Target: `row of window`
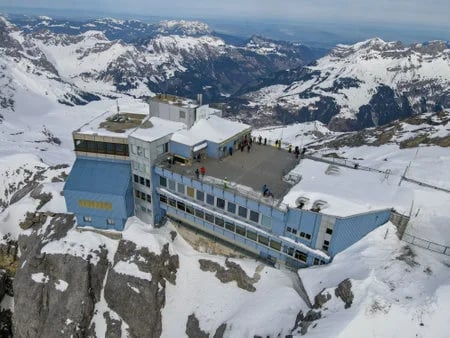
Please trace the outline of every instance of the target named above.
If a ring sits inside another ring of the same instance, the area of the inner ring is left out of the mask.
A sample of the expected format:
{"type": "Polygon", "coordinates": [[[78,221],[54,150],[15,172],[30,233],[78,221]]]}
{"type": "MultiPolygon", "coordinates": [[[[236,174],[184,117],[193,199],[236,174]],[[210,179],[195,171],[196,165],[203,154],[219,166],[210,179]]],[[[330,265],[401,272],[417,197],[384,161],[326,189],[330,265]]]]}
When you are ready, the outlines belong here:
{"type": "Polygon", "coordinates": [[[101,209],[104,210],[112,210],[112,203],[108,202],[97,201],[91,200],[78,200],[78,205],[83,208],[101,209]]]}
{"type": "Polygon", "coordinates": [[[140,199],[149,203],[151,203],[151,195],[145,193],[138,190],[135,190],[135,197],[138,199],[140,199]]]}
{"type": "Polygon", "coordinates": [[[266,228],[271,229],[272,225],[272,219],[269,217],[252,210],[245,207],[215,196],[193,188],[181,183],[177,183],[172,180],[168,180],[164,177],[160,176],[160,185],[180,194],[186,195],[192,199],[202,202],[222,210],[230,214],[235,215],[258,224],[260,224],[266,228]]]}
{"type": "Polygon", "coordinates": [[[325,261],[323,260],[317,259],[319,258],[314,258],[313,264],[316,265],[320,265],[325,264],[325,261]]]}
{"type": "Polygon", "coordinates": [[[133,175],[134,179],[134,182],[140,184],[144,186],[145,185],[146,187],[150,187],[150,180],[141,176],[135,174],[133,175]]]}
{"type": "MultiPolygon", "coordinates": [[[[90,216],[83,216],[83,221],[86,223],[91,223],[92,221],[92,217],[90,216]]],[[[107,218],[106,223],[108,225],[113,225],[115,224],[115,220],[111,218],[107,218]]]]}
{"type": "Polygon", "coordinates": [[[297,229],[289,227],[288,228],[287,226],[286,231],[296,236],[309,240],[311,239],[311,235],[307,233],[298,231],[297,229]]]}
{"type": "Polygon", "coordinates": [[[127,144],[113,143],[108,142],[92,141],[76,139],[74,141],[75,150],[78,151],[95,153],[115,155],[129,156],[129,150],[127,144]]]}
{"type": "MultiPolygon", "coordinates": [[[[195,208],[183,202],[166,196],[160,193],[160,202],[168,205],[209,223],[214,224],[227,230],[236,233],[236,234],[280,252],[283,244],[280,242],[262,235],[255,231],[250,230],[243,226],[223,219],[222,217],[214,215],[203,210],[195,208]]],[[[306,262],[307,258],[307,254],[289,247],[283,247],[283,252],[301,261],[306,262]]]]}

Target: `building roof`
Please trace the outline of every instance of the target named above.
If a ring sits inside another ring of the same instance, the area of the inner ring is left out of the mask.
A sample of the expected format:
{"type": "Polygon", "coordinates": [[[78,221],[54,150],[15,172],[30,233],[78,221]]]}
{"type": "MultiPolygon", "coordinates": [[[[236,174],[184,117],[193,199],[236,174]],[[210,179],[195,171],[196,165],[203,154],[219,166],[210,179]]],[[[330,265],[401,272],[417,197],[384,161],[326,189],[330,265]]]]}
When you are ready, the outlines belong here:
{"type": "Polygon", "coordinates": [[[195,108],[199,106],[199,105],[197,101],[186,98],[168,94],[158,94],[154,96],[151,100],[163,103],[174,105],[181,107],[188,108],[195,108]]]}
{"type": "Polygon", "coordinates": [[[146,128],[144,123],[143,127],[140,127],[133,131],[130,136],[140,139],[144,141],[151,142],[165,136],[181,130],[186,129],[186,125],[182,122],[178,122],[162,119],[158,117],[152,117],[147,120],[151,125],[151,127],[146,128]]]}
{"type": "Polygon", "coordinates": [[[124,195],[131,179],[131,167],[129,163],[124,162],[101,160],[103,161],[80,158],[77,158],[65,185],[64,190],[78,191],[82,191],[103,194],[124,195]]]}
{"type": "Polygon", "coordinates": [[[207,118],[198,120],[189,130],[185,130],[175,133],[172,137],[172,141],[191,146],[195,145],[202,141],[207,140],[216,143],[221,143],[234,136],[235,135],[251,128],[249,125],[235,121],[233,121],[212,115],[207,118]]]}

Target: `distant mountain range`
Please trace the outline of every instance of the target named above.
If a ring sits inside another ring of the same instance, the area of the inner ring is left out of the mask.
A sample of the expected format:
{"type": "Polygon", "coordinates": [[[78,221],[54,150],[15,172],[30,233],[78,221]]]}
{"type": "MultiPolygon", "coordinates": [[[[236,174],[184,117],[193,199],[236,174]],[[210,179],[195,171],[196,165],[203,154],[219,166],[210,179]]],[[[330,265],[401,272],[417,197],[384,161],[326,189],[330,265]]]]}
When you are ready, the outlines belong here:
{"type": "Polygon", "coordinates": [[[248,101],[240,99],[238,103],[243,116],[257,116],[256,120],[265,120],[270,119],[274,122],[285,122],[318,120],[326,124],[333,130],[353,130],[386,124],[396,119],[426,112],[439,111],[450,106],[450,50],[448,42],[436,41],[406,46],[399,42],[385,42],[377,37],[354,45],[339,45],[326,56],[307,66],[279,72],[270,78],[260,79],[243,87],[238,94],[248,101]]]}
{"type": "Polygon", "coordinates": [[[193,98],[201,92],[206,102],[221,102],[227,104],[227,112],[255,125],[263,125],[318,120],[334,130],[352,130],[385,124],[399,118],[450,107],[450,51],[448,43],[437,41],[406,46],[398,42],[385,42],[377,38],[351,45],[339,45],[326,56],[322,56],[323,50],[313,49],[297,43],[277,41],[258,36],[245,39],[216,33],[206,24],[196,21],[166,21],[150,24],[135,20],[98,19],[81,22],[43,17],[14,16],[10,20],[0,17],[0,51],[5,57],[0,58],[0,107],[13,111],[18,92],[23,90],[69,105],[83,104],[106,97],[112,98],[124,94],[142,98],[158,92],[165,92],[193,98]]]}

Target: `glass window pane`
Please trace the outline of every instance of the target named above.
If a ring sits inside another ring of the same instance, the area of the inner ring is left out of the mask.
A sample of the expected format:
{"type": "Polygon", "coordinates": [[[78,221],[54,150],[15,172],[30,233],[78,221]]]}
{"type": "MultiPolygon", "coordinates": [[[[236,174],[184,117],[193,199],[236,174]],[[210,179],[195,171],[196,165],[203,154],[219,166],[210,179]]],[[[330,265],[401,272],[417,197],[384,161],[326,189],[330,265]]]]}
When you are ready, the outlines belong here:
{"type": "Polygon", "coordinates": [[[224,225],[224,220],[222,218],[216,217],[215,218],[215,224],[221,227],[225,226],[224,225]]]}
{"type": "Polygon", "coordinates": [[[205,213],[205,220],[211,223],[214,223],[214,216],[208,213],[205,213]]]}
{"type": "Polygon", "coordinates": [[[200,201],[204,202],[204,192],[202,191],[197,190],[196,193],[196,199],[200,201]]]}
{"type": "Polygon", "coordinates": [[[235,230],[237,234],[242,235],[240,236],[245,236],[246,232],[245,228],[240,226],[236,225],[236,230],[235,230]]]}
{"type": "Polygon", "coordinates": [[[275,240],[270,240],[270,247],[278,251],[282,250],[281,249],[281,242],[273,241],[275,240]]]}
{"type": "Polygon", "coordinates": [[[234,232],[235,228],[234,224],[229,222],[225,222],[225,228],[229,230],[234,232]]]}
{"type": "Polygon", "coordinates": [[[169,180],[169,189],[175,191],[175,181],[171,180],[169,180]]]}
{"type": "Polygon", "coordinates": [[[256,223],[260,222],[259,221],[259,213],[256,212],[252,210],[250,210],[250,220],[256,223]]]}
{"type": "Polygon", "coordinates": [[[192,187],[188,187],[186,188],[187,190],[187,195],[192,198],[194,198],[194,192],[195,192],[193,188],[192,187]]]}
{"type": "Polygon", "coordinates": [[[167,185],[167,179],[164,177],[160,176],[160,186],[166,187],[167,185]]]}
{"type": "Polygon", "coordinates": [[[185,204],[183,202],[179,201],[177,201],[177,208],[180,210],[185,211],[185,204]]]}
{"type": "Polygon", "coordinates": [[[194,208],[192,206],[186,205],[186,213],[193,215],[194,215],[194,208]]]}
{"type": "Polygon", "coordinates": [[[160,195],[160,202],[163,203],[167,203],[167,197],[164,195],[160,195]]]}
{"type": "Polygon", "coordinates": [[[216,198],[216,206],[221,209],[224,209],[225,207],[225,200],[220,198],[216,198]]]}
{"type": "Polygon", "coordinates": [[[206,200],[208,204],[213,205],[214,205],[214,197],[213,195],[207,194],[207,200],[206,200]]]}
{"type": "Polygon", "coordinates": [[[263,215],[261,215],[261,224],[265,227],[269,229],[271,229],[272,225],[272,221],[270,217],[263,215]]]}
{"type": "Polygon", "coordinates": [[[242,218],[247,218],[247,208],[240,206],[239,205],[238,212],[239,216],[244,217],[242,218]]]}
{"type": "Polygon", "coordinates": [[[195,210],[195,216],[202,219],[204,218],[204,212],[202,210],[196,209],[195,210]]]}
{"type": "Polygon", "coordinates": [[[250,240],[256,241],[257,239],[257,233],[253,231],[247,230],[247,238],[252,239],[250,240]]]}
{"type": "Polygon", "coordinates": [[[269,239],[268,238],[264,236],[258,235],[258,242],[264,245],[267,245],[267,247],[269,243],[269,239]]]}
{"type": "Polygon", "coordinates": [[[185,194],[185,185],[181,183],[178,183],[177,185],[177,189],[178,193],[185,194]]]}
{"type": "Polygon", "coordinates": [[[169,205],[173,207],[176,207],[176,200],[171,198],[169,198],[169,205]]]}
{"type": "Polygon", "coordinates": [[[232,203],[233,202],[228,202],[227,204],[227,208],[228,212],[235,214],[236,210],[236,204],[232,203]]]}

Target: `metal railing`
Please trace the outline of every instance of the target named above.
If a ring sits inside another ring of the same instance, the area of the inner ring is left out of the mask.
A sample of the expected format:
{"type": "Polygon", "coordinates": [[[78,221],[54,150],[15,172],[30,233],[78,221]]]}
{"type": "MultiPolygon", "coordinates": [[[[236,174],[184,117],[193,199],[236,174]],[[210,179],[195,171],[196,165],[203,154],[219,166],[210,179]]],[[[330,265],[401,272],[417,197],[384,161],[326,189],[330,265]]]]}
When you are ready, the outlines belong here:
{"type": "Polygon", "coordinates": [[[410,244],[435,252],[449,256],[450,256],[450,247],[448,246],[443,245],[430,241],[418,237],[407,233],[404,233],[402,239],[404,241],[410,244]]]}

